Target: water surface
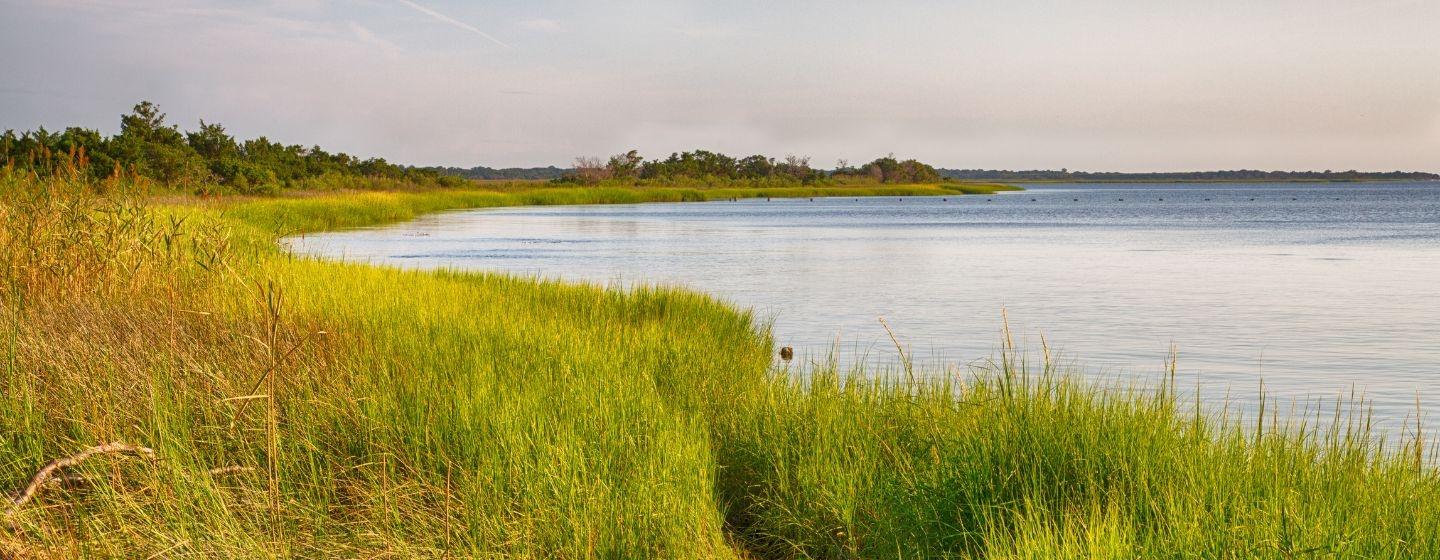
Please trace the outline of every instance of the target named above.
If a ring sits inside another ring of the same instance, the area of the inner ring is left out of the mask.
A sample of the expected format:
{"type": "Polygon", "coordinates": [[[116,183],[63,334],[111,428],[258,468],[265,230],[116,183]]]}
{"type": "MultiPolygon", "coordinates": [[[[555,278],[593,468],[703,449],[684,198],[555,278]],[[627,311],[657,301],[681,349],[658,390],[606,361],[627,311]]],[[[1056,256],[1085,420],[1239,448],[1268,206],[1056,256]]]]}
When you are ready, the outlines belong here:
{"type": "Polygon", "coordinates": [[[1283,399],[1332,398],[1356,388],[1372,400],[1380,415],[1393,423],[1415,412],[1417,392],[1430,411],[1440,401],[1440,295],[1440,183],[1306,185],[1047,185],[994,196],[790,200],[492,209],[435,214],[395,226],[316,235],[290,240],[295,251],[406,267],[478,269],[617,285],[641,282],[679,285],[706,291],[773,320],[775,340],[811,360],[837,348],[843,360],[894,360],[896,352],[877,319],[883,316],[920,364],[960,366],[993,356],[1006,313],[1018,344],[1036,349],[1042,340],[1092,375],[1156,377],[1172,345],[1179,350],[1181,381],[1203,386],[1203,394],[1252,398],[1262,377],[1270,394],[1283,399]]]}

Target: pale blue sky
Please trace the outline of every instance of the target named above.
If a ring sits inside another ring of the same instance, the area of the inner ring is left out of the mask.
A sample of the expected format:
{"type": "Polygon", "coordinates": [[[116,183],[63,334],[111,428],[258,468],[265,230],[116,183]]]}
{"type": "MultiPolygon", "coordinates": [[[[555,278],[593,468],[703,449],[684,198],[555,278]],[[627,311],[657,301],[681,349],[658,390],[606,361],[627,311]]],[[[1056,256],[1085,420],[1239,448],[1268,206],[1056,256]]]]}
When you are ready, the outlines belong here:
{"type": "Polygon", "coordinates": [[[139,99],[153,100],[187,129],[200,118],[225,124],[235,133],[377,156],[404,163],[491,166],[566,164],[575,156],[612,154],[633,147],[650,157],[697,147],[739,154],[809,154],[821,166],[893,152],[950,167],[1164,170],[1237,168],[1440,169],[1440,1],[1238,1],[946,2],[465,2],[434,0],[274,1],[0,0],[0,128],[86,126],[114,132],[120,115],[139,99]]]}

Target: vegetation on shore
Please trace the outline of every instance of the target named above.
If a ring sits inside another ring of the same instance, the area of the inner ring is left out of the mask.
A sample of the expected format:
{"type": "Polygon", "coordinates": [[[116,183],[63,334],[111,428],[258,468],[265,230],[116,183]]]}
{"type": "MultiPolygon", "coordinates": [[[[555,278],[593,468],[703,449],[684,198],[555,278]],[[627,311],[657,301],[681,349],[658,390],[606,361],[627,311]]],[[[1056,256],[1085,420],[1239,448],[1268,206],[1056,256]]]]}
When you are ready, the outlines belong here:
{"type": "Polygon", "coordinates": [[[641,188],[614,186],[579,187],[573,186],[536,187],[532,184],[491,185],[486,189],[435,190],[413,192],[354,192],[323,194],[300,197],[258,198],[243,202],[222,202],[227,215],[252,224],[263,224],[270,232],[283,235],[355,227],[408,220],[423,214],[446,210],[515,206],[607,204],[662,202],[695,202],[755,198],[860,197],[883,196],[948,196],[1002,192],[1016,189],[1006,185],[967,183],[963,184],[747,188],[737,187],[702,188],[641,188]]]}
{"type": "Polygon", "coordinates": [[[207,195],[224,194],[259,195],[328,190],[418,190],[468,187],[471,179],[531,180],[543,177],[559,184],[620,187],[708,188],[776,188],[947,183],[934,168],[912,159],[900,161],[888,155],[855,169],[843,163],[831,172],[810,168],[808,157],[789,156],[779,161],[759,154],[739,159],[703,149],[672,154],[667,159],[645,160],[634,150],[607,159],[578,157],[574,168],[565,171],[555,168],[497,170],[480,167],[467,170],[437,167],[423,168],[394,165],[381,158],[362,159],[343,153],[331,153],[318,146],[284,145],[264,137],[241,141],[231,136],[222,125],[200,121],[198,130],[184,132],[153,104],[143,101],[121,118],[120,133],[108,137],[93,129],[70,127],[57,133],[42,128],[17,134],[12,129],[0,133],[0,167],[44,177],[73,175],[77,169],[91,180],[148,184],[169,191],[207,195]]]}
{"type": "Polygon", "coordinates": [[[802,557],[1128,558],[1133,557],[1425,557],[1440,554],[1440,484],[1420,437],[1383,445],[1362,417],[1319,414],[1288,424],[1271,410],[1256,418],[1203,417],[1180,403],[1172,386],[1146,392],[1087,386],[1009,346],[990,365],[963,374],[839,371],[832,363],[776,368],[766,330],[751,315],[683,290],[648,288],[620,291],[487,274],[405,271],[295,258],[276,248],[277,234],[388,222],[443,208],[504,204],[632,202],[662,194],[648,189],[548,189],[495,192],[359,193],[272,199],[177,199],[151,206],[112,183],[101,196],[87,178],[38,179],[10,172],[0,178],[0,304],[4,314],[0,382],[0,485],[20,488],[46,461],[111,441],[146,447],[153,455],[94,455],[41,487],[32,500],[0,514],[0,555],[54,557],[187,556],[802,557]]]}
{"type": "Polygon", "coordinates": [[[825,171],[812,168],[808,157],[791,155],[781,160],[759,155],[737,158],[720,153],[702,150],[673,153],[666,159],[646,160],[635,150],[607,158],[577,157],[573,168],[553,180],[558,183],[596,184],[603,183],[621,184],[629,186],[688,186],[699,184],[742,186],[830,186],[838,184],[916,184],[948,182],[931,166],[913,159],[899,160],[892,155],[883,156],[856,168],[841,160],[833,171],[825,171]]]}
{"type": "Polygon", "coordinates": [[[72,176],[77,170],[90,179],[150,183],[171,190],[200,194],[275,194],[285,190],[320,190],[342,188],[360,188],[376,190],[406,188],[455,187],[466,185],[467,181],[431,170],[403,167],[378,158],[361,159],[344,153],[330,153],[318,146],[284,145],[264,137],[240,141],[228,134],[222,124],[201,122],[197,130],[186,132],[166,121],[166,116],[154,103],[142,102],[121,118],[120,133],[108,137],[93,129],[72,126],[58,133],[43,128],[18,134],[9,129],[0,134],[0,166],[39,176],[72,176]]]}

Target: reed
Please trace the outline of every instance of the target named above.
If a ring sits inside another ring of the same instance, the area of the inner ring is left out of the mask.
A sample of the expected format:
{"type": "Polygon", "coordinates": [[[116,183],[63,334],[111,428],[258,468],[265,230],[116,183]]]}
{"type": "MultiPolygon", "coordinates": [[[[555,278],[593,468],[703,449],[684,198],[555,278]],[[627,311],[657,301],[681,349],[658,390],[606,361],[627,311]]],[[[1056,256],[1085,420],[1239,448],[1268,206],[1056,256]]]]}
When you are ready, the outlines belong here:
{"type": "Polygon", "coordinates": [[[158,204],[114,188],[103,197],[84,181],[0,175],[0,490],[23,489],[47,463],[112,441],[143,447],[159,459],[139,462],[100,453],[49,471],[85,484],[44,486],[0,520],[0,557],[358,557],[897,557],[1022,558],[1085,557],[1434,557],[1440,554],[1440,481],[1420,436],[1385,442],[1360,413],[1316,411],[1281,418],[1272,406],[1256,418],[1212,416],[1190,406],[1162,373],[1153,389],[1093,385],[1010,346],[971,372],[847,371],[832,363],[777,367],[766,328],[750,314],[689,291],[649,287],[620,290],[480,273],[406,271],[293,257],[275,246],[280,234],[383,223],[450,208],[705,199],[818,192],[559,188],[335,194],[271,199],[170,199],[158,204]]]}

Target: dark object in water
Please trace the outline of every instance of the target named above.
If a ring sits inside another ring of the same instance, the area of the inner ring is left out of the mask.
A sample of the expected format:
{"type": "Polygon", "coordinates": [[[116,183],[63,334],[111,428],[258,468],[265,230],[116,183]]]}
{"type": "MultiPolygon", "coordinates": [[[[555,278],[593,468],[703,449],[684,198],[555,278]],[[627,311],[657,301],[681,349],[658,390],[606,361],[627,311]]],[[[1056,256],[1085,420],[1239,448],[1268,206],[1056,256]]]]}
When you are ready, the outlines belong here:
{"type": "Polygon", "coordinates": [[[948,202],[948,198],[942,198],[942,202],[948,202]]]}
{"type": "Polygon", "coordinates": [[[1118,201],[1123,201],[1126,199],[1122,198],[1119,198],[1118,201]]]}
{"type": "Polygon", "coordinates": [[[787,346],[783,347],[779,350],[779,355],[782,360],[788,362],[793,359],[793,349],[787,346]]]}
{"type": "Polygon", "coordinates": [[[809,199],[809,201],[814,202],[814,198],[813,197],[809,199]]]}

